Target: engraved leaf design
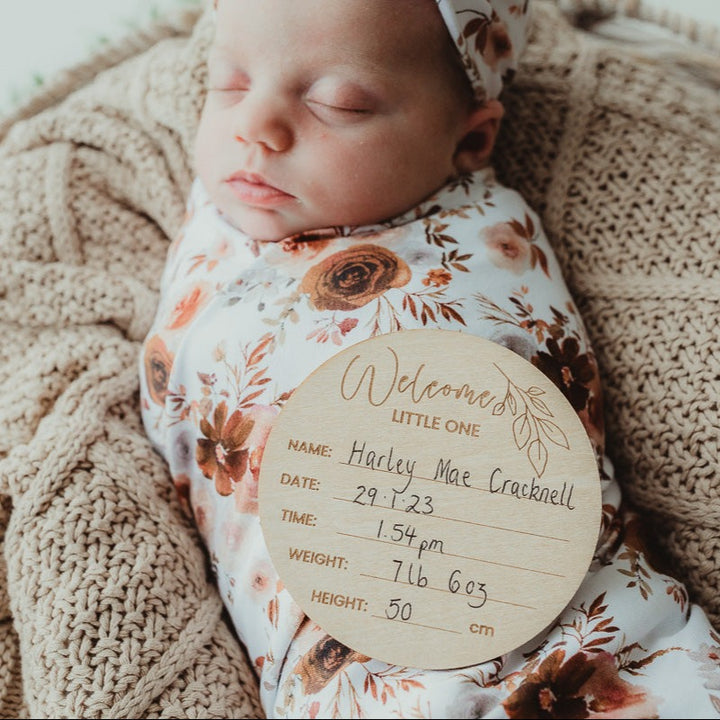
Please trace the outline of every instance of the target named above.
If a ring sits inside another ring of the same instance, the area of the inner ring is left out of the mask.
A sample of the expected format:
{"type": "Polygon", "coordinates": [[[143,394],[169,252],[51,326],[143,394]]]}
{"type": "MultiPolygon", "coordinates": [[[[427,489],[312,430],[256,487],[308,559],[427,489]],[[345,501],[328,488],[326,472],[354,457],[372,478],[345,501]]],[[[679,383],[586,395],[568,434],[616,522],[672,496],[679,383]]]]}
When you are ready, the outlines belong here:
{"type": "Polygon", "coordinates": [[[527,451],[528,458],[539,477],[542,476],[546,467],[548,458],[548,452],[543,442],[538,437],[529,443],[527,451]]]}
{"type": "Polygon", "coordinates": [[[560,427],[551,421],[541,418],[537,418],[538,423],[541,428],[548,439],[556,445],[565,449],[569,449],[569,442],[567,437],[560,427]]]}
{"type": "Polygon", "coordinates": [[[523,449],[529,441],[531,436],[531,426],[526,412],[516,418],[512,427],[514,438],[518,449],[523,449]]]}
{"type": "Polygon", "coordinates": [[[546,394],[546,391],[536,386],[530,386],[526,391],[527,394],[532,397],[535,397],[546,394]]]}
{"type": "Polygon", "coordinates": [[[547,415],[552,417],[553,415],[548,407],[545,402],[538,397],[535,396],[531,396],[531,401],[534,407],[541,412],[547,415]]]}
{"type": "Polygon", "coordinates": [[[492,412],[492,416],[499,416],[503,414],[505,410],[505,404],[501,402],[499,402],[494,405],[492,412]]]}
{"type": "Polygon", "coordinates": [[[514,417],[517,412],[517,402],[513,394],[508,394],[507,401],[511,413],[514,417]]]}

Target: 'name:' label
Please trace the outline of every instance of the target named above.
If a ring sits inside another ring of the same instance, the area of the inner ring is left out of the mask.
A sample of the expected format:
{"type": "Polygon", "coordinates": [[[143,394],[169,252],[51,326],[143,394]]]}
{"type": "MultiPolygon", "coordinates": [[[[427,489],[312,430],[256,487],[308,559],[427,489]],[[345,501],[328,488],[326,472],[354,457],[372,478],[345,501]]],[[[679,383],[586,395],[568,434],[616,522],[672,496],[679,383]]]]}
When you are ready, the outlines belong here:
{"type": "Polygon", "coordinates": [[[259,491],[260,518],[270,555],[287,589],[306,614],[338,640],[361,653],[397,665],[430,669],[462,667],[492,659],[529,641],[555,619],[575,593],[589,567],[598,536],[601,514],[601,493],[596,459],[581,421],[558,388],[533,365],[506,348],[474,336],[438,330],[413,330],[376,337],[348,348],[321,366],[295,391],[278,418],[264,452],[259,491]]]}

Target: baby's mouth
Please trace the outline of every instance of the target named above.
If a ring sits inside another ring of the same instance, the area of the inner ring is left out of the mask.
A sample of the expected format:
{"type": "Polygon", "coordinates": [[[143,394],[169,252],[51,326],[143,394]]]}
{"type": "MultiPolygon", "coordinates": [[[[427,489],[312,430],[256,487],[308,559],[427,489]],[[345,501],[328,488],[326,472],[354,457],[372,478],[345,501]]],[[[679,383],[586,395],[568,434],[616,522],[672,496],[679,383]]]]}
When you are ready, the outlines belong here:
{"type": "Polygon", "coordinates": [[[273,185],[262,176],[257,174],[240,171],[228,177],[225,181],[235,196],[242,202],[248,205],[259,207],[272,207],[295,199],[294,196],[273,185]]]}

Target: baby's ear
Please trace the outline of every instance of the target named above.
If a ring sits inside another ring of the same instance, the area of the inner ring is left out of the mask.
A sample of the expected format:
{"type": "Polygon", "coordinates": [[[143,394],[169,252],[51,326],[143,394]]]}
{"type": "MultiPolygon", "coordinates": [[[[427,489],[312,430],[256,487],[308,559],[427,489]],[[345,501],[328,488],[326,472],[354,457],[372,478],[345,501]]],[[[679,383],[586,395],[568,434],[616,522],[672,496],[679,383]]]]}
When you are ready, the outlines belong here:
{"type": "Polygon", "coordinates": [[[497,99],[492,99],[473,109],[466,121],[466,132],[458,144],[453,160],[455,168],[459,173],[469,173],[478,170],[487,165],[495,143],[504,111],[503,105],[497,99]]]}

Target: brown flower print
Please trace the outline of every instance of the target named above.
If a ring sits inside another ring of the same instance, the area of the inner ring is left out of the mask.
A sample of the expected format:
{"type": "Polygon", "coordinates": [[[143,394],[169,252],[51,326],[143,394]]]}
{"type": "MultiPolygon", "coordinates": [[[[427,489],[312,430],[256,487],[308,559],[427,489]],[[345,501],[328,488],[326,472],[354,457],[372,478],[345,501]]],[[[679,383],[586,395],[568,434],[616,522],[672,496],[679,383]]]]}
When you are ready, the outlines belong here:
{"type": "Polygon", "coordinates": [[[233,482],[240,482],[248,466],[248,449],[243,446],[253,428],[254,420],[237,410],[227,418],[227,404],[223,401],[216,407],[213,418],[214,426],[205,417],[200,420],[200,430],[205,437],[197,440],[196,459],[199,467],[205,477],[215,480],[215,486],[218,493],[224,496],[230,495],[233,490],[233,482]]]}
{"type": "Polygon", "coordinates": [[[303,255],[307,257],[314,257],[324,250],[337,235],[335,230],[330,229],[325,231],[315,231],[302,233],[286,238],[279,242],[279,246],[283,252],[292,255],[303,255]]]}
{"type": "Polygon", "coordinates": [[[452,274],[448,271],[442,268],[428,270],[426,277],[422,281],[423,284],[428,287],[431,285],[438,288],[449,284],[452,279],[452,274]]]}
{"type": "Polygon", "coordinates": [[[495,72],[500,61],[511,56],[513,51],[513,46],[506,27],[504,23],[499,17],[496,12],[493,12],[491,21],[485,38],[485,42],[482,51],[482,56],[487,65],[495,72]]]}
{"type": "Polygon", "coordinates": [[[463,28],[458,43],[461,48],[465,42],[470,50],[474,44],[474,52],[479,53],[487,65],[493,72],[497,71],[498,64],[501,60],[511,57],[513,52],[513,47],[505,24],[494,10],[490,19],[486,14],[476,11],[469,11],[474,13],[474,17],[467,22],[463,28]]]}
{"type": "Polygon", "coordinates": [[[565,662],[565,652],[559,648],[541,662],[535,671],[529,674],[516,690],[502,704],[509,718],[572,718],[657,717],[657,708],[645,689],[620,679],[613,656],[607,652],[574,654],[565,662]]]}
{"type": "Polygon", "coordinates": [[[587,385],[589,393],[587,404],[584,410],[579,411],[578,414],[589,436],[594,447],[601,456],[604,452],[605,448],[605,432],[603,402],[602,387],[596,362],[592,354],[590,357],[593,377],[587,385]]]}
{"type": "Polygon", "coordinates": [[[531,266],[532,255],[530,242],[524,237],[518,234],[510,223],[502,222],[487,228],[484,233],[488,254],[491,261],[495,266],[510,271],[518,276],[528,270],[531,266]]]}
{"type": "Polygon", "coordinates": [[[167,348],[160,335],[153,335],[145,345],[144,362],[144,367],[147,387],[151,400],[162,406],[168,393],[168,382],[174,360],[174,356],[167,348]]]}
{"type": "Polygon", "coordinates": [[[294,672],[300,676],[304,691],[308,695],[315,694],[321,690],[345,667],[354,662],[368,662],[370,658],[355,651],[340,643],[329,635],[326,635],[309,649],[296,665],[294,672]]]}
{"type": "Polygon", "coordinates": [[[588,354],[580,354],[580,345],[576,338],[571,337],[563,339],[561,345],[554,339],[549,339],[546,345],[548,352],[539,351],[533,359],[533,364],[552,380],[568,399],[574,409],[578,412],[585,409],[589,395],[588,385],[595,379],[595,372],[594,365],[588,354]]]}
{"type": "Polygon", "coordinates": [[[335,253],[310,269],[303,278],[299,288],[300,292],[309,294],[312,305],[319,310],[354,310],[365,305],[392,288],[398,288],[408,283],[412,274],[406,263],[392,252],[384,247],[369,244],[363,244],[335,253]]]}

